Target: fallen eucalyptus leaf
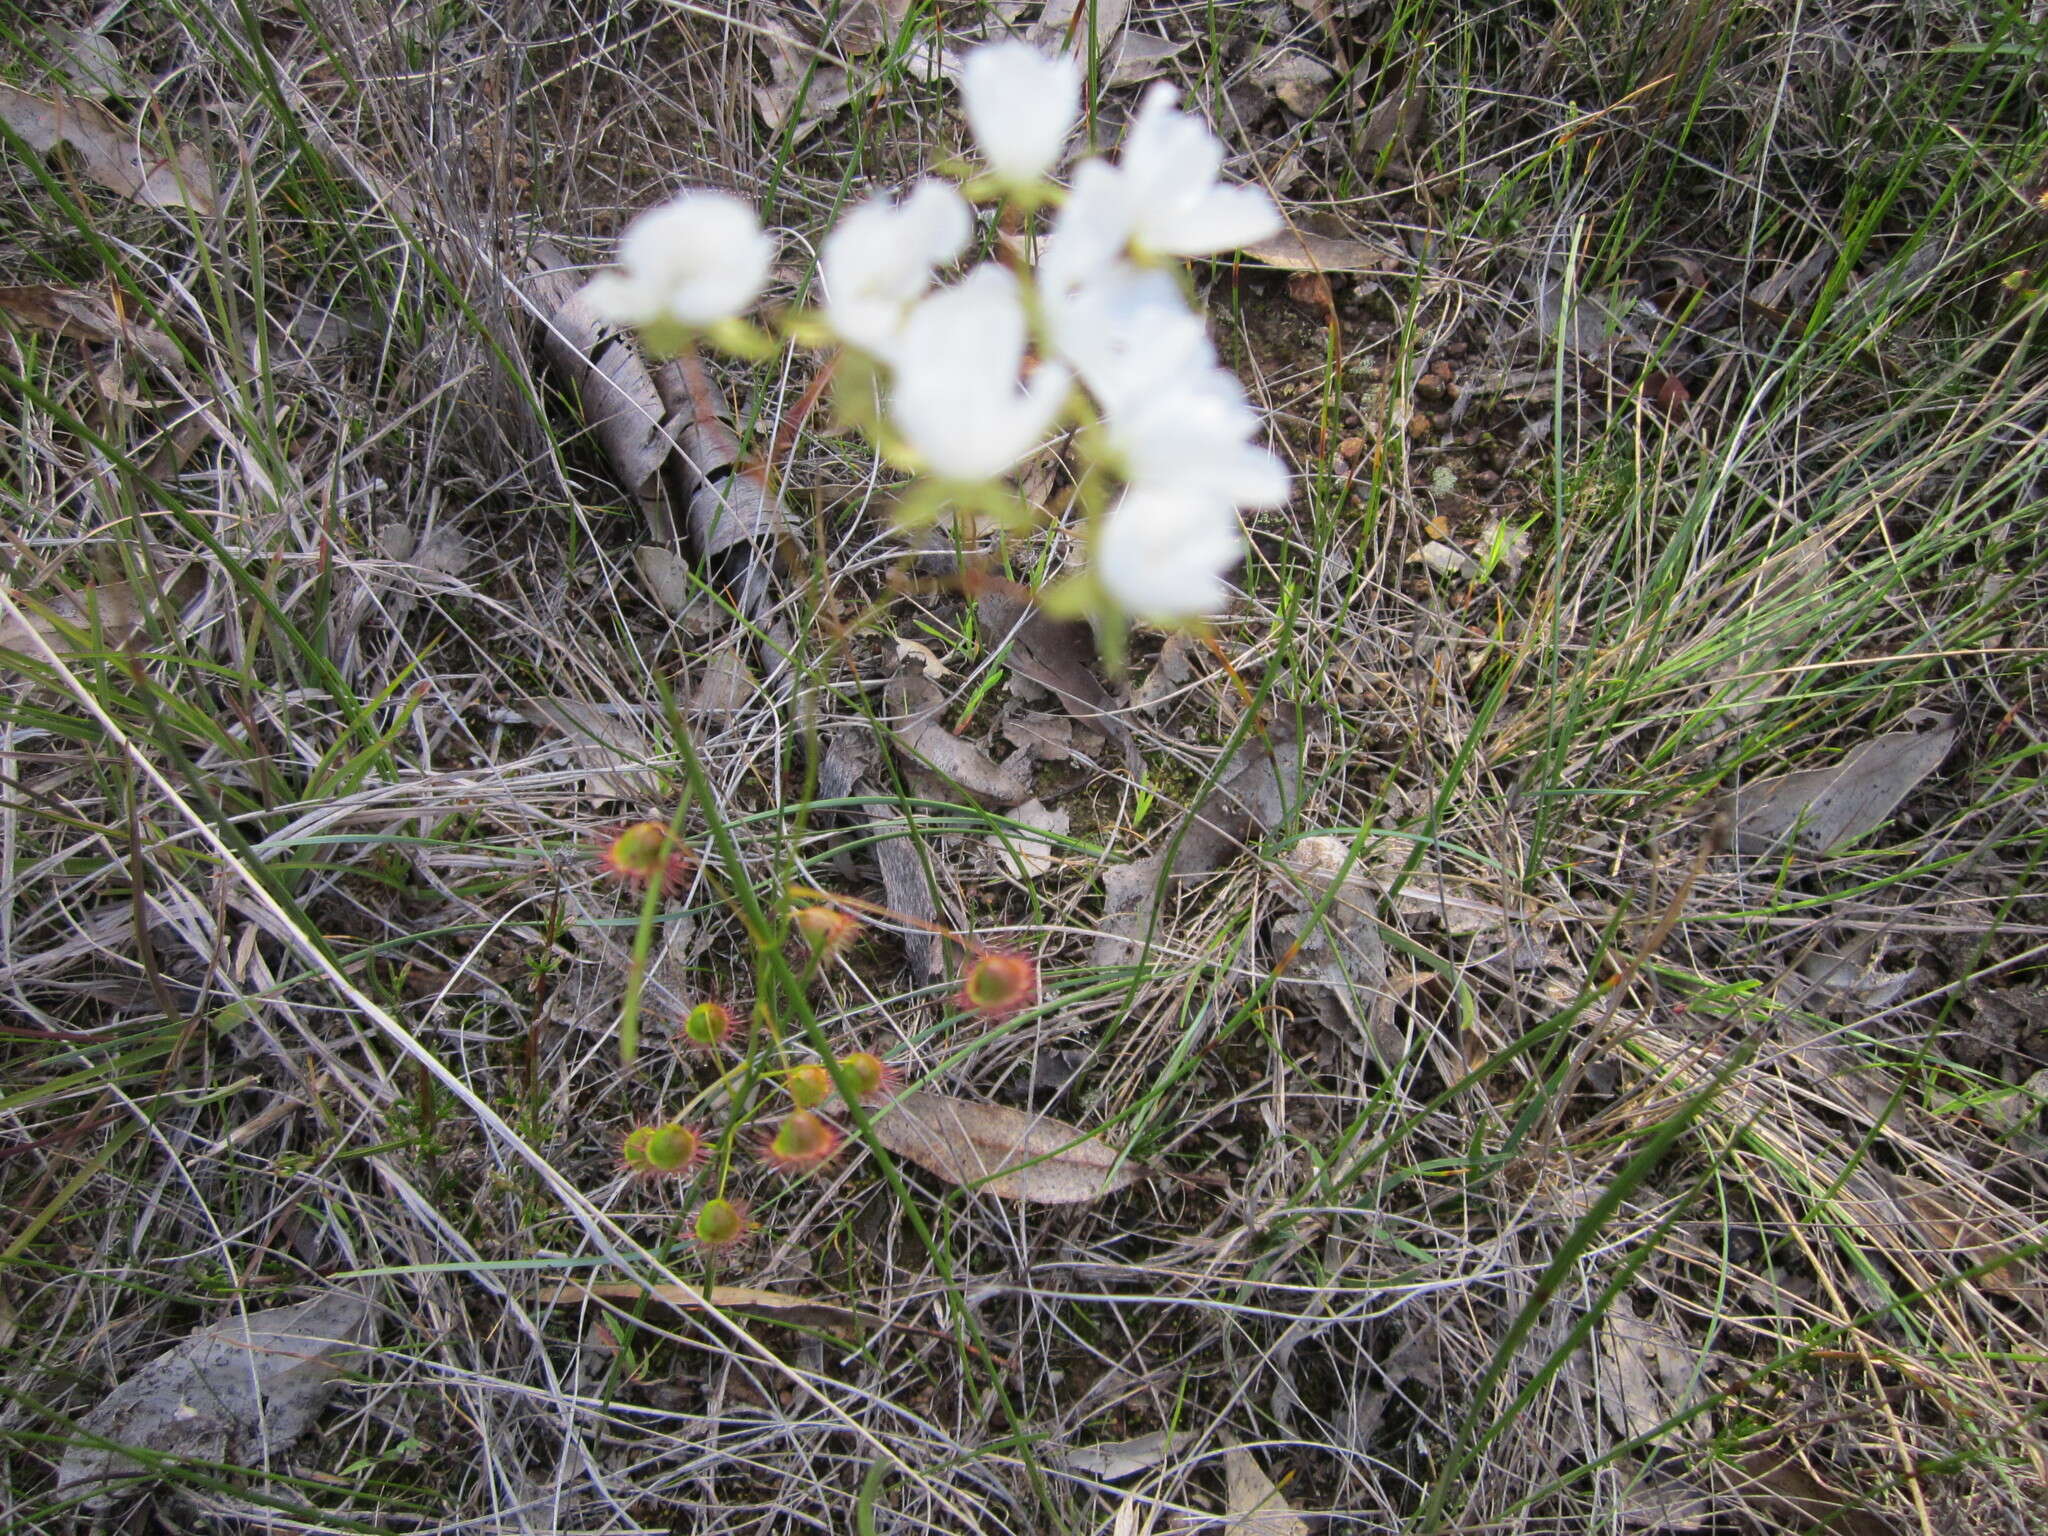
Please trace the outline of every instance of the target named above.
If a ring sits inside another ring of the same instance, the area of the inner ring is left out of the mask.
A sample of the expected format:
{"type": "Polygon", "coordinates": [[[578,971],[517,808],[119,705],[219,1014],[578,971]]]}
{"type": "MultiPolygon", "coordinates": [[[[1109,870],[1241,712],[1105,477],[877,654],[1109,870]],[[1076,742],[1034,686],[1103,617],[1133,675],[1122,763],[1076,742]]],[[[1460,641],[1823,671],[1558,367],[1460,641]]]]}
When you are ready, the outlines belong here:
{"type": "Polygon", "coordinates": [[[1738,1458],[1730,1468],[1744,1479],[1736,1488],[1746,1499],[1761,1503],[1770,1514],[1766,1529],[1822,1530],[1842,1536],[1895,1536],[1895,1524],[1854,1493],[1834,1489],[1809,1472],[1793,1453],[1759,1450],[1738,1458]]]}
{"type": "Polygon", "coordinates": [[[915,660],[928,680],[936,683],[957,675],[943,663],[927,645],[915,640],[899,637],[896,641],[895,658],[899,664],[907,660],[915,660]]]}
{"type": "Polygon", "coordinates": [[[1276,711],[1270,719],[1267,739],[1252,735],[1242,741],[1211,791],[1184,815],[1185,826],[1164,836],[1156,853],[1104,871],[1104,909],[1098,921],[1093,963],[1107,968],[1136,962],[1154,922],[1162,881],[1204,875],[1224,866],[1253,830],[1272,832],[1300,800],[1300,765],[1293,725],[1286,711],[1276,711]]]}
{"type": "Polygon", "coordinates": [[[1950,1252],[1958,1263],[1972,1266],[2005,1260],[1977,1276],[1974,1283],[1985,1290],[2038,1304],[2043,1289],[2038,1265],[2021,1251],[2032,1233],[2023,1223],[2020,1230],[2008,1230],[2000,1224],[2002,1215],[2010,1220],[2010,1214],[1975,1195],[1966,1183],[1947,1185],[1908,1174],[1893,1175],[1898,1202],[1933,1252],[1950,1252]]]}
{"type": "Polygon", "coordinates": [[[1175,697],[1195,675],[1195,662],[1191,648],[1193,643],[1185,632],[1177,631],[1167,638],[1151,670],[1133,692],[1133,707],[1149,713],[1158,709],[1175,697]]]}
{"type": "Polygon", "coordinates": [[[1887,820],[1914,787],[1944,761],[1958,733],[1947,725],[1927,732],[1897,731],[1863,742],[1830,767],[1802,770],[1742,787],[1726,798],[1734,820],[1733,847],[1741,854],[1769,854],[1789,846],[1792,852],[1815,857],[1873,831],[1887,820]]]}
{"type": "Polygon", "coordinates": [[[1404,270],[1411,264],[1406,256],[1366,242],[1325,236],[1289,227],[1275,235],[1241,248],[1243,257],[1284,270],[1330,273],[1390,273],[1404,270]]]}
{"type": "Polygon", "coordinates": [[[1170,41],[1148,34],[1126,31],[1120,39],[1105,81],[1106,88],[1114,89],[1144,83],[1167,74],[1173,61],[1191,44],[1192,38],[1170,41]]]}
{"type": "Polygon", "coordinates": [[[687,564],[671,548],[656,544],[641,544],[633,550],[634,563],[649,591],[661,608],[672,615],[680,615],[691,606],[696,594],[687,564]]]}
{"type": "Polygon", "coordinates": [[[837,4],[829,3],[822,8],[836,17],[832,38],[833,43],[850,55],[871,52],[891,42],[899,33],[910,6],[910,0],[846,0],[837,4]]]}
{"type": "Polygon", "coordinates": [[[1326,1028],[1341,1039],[1361,1041],[1382,1069],[1394,1070],[1404,1055],[1406,1042],[1395,1020],[1396,998],[1388,983],[1390,960],[1376,921],[1333,904],[1321,923],[1309,928],[1306,913],[1276,914],[1268,928],[1274,953],[1291,957],[1278,981],[1283,990],[1306,1001],[1326,1028]]]}
{"type": "Polygon", "coordinates": [[[1425,125],[1426,95],[1411,69],[1370,111],[1363,114],[1353,137],[1354,154],[1375,170],[1410,159],[1413,145],[1420,139],[1425,125]]]}
{"type": "MultiPolygon", "coordinates": [[[[1426,863],[1401,880],[1400,873],[1405,864],[1405,853],[1374,850],[1373,862],[1364,857],[1352,862],[1345,876],[1346,889],[1336,899],[1347,907],[1384,896],[1401,915],[1429,919],[1451,934],[1476,935],[1512,926],[1521,916],[1497,903],[1471,895],[1462,882],[1450,880],[1432,871],[1426,863]]],[[[1344,867],[1351,845],[1348,839],[1320,835],[1302,838],[1281,855],[1280,863],[1314,893],[1326,889],[1344,867]]]]}
{"type": "Polygon", "coordinates": [[[1709,1489],[1662,1464],[1641,1466],[1624,1463],[1629,1469],[1618,1512],[1623,1527],[1666,1536],[1709,1528],[1714,1520],[1717,1504],[1709,1489]]]}
{"type": "Polygon", "coordinates": [[[1834,1005],[1866,1014],[1889,1006],[1920,977],[1919,966],[1909,965],[1904,971],[1888,972],[1879,967],[1880,954],[1874,934],[1840,948],[1818,948],[1798,962],[1797,971],[1810,988],[1834,1005]]]}
{"type": "MultiPolygon", "coordinates": [[[[1049,839],[1033,837],[1023,832],[1003,830],[991,839],[1006,870],[1019,880],[1029,881],[1048,872],[1057,863],[1053,845],[1049,839]]],[[[1027,827],[1064,836],[1070,829],[1070,816],[1068,810],[1049,808],[1035,798],[1027,801],[1010,812],[1011,819],[1027,827]]]]}
{"type": "MultiPolygon", "coordinates": [[[[1707,1391],[1701,1380],[1699,1347],[1659,1317],[1640,1318],[1625,1307],[1609,1309],[1600,1319],[1596,1333],[1600,1405],[1614,1427],[1624,1437],[1650,1436],[1707,1391]]],[[[1701,1416],[1655,1434],[1656,1441],[1668,1445],[1699,1440],[1708,1426],[1701,1416]]]]}
{"type": "Polygon", "coordinates": [[[177,359],[176,347],[167,336],[150,326],[130,321],[100,294],[84,290],[40,284],[0,286],[0,309],[20,322],[55,335],[97,343],[124,339],[157,362],[169,363],[177,359]]]}
{"type": "Polygon", "coordinates": [[[1250,76],[1252,83],[1272,94],[1289,112],[1304,118],[1312,115],[1325,100],[1336,74],[1326,63],[1298,49],[1279,47],[1251,67],[1250,76]]]}
{"type": "Polygon", "coordinates": [[[1804,310],[1806,300],[1836,261],[1836,251],[1831,241],[1824,239],[1802,259],[1786,262],[1771,276],[1759,282],[1744,295],[1744,308],[1756,317],[1781,323],[1789,322],[1804,310]]]}
{"type": "Polygon", "coordinates": [[[1008,662],[1017,674],[1051,691],[1070,715],[1109,734],[1123,748],[1126,764],[1134,777],[1142,777],[1144,761],[1113,697],[1092,670],[1095,641],[1086,622],[1054,620],[1037,607],[1029,591],[1020,584],[987,577],[976,584],[975,591],[982,620],[994,635],[1009,638],[1008,662]]]}
{"type": "Polygon", "coordinates": [[[1081,738],[1076,738],[1077,724],[1072,717],[1032,711],[1022,711],[1005,719],[1001,727],[1001,734],[1014,745],[1028,751],[1033,758],[1045,762],[1066,762],[1073,757],[1077,749],[1084,750],[1091,743],[1099,747],[1103,739],[1099,732],[1089,731],[1081,738]]]}
{"type": "Polygon", "coordinates": [[[1240,1446],[1230,1446],[1225,1452],[1226,1502],[1227,1516],[1222,1529],[1229,1536],[1309,1536],[1309,1527],[1248,1451],[1240,1446]]]}
{"type": "Polygon", "coordinates": [[[43,58],[73,94],[98,99],[142,95],[142,89],[121,64],[119,45],[105,33],[88,28],[68,28],[55,21],[47,21],[43,30],[43,58]]]}
{"type": "MultiPolygon", "coordinates": [[[[1102,1442],[1058,1453],[1051,1459],[1069,1471],[1112,1481],[1149,1469],[1163,1460],[1174,1437],[1163,1430],[1125,1440],[1102,1442]]],[[[1184,1441],[1189,1437],[1183,1434],[1177,1438],[1184,1441]]]]}
{"type": "Polygon", "coordinates": [[[755,104],[765,126],[775,132],[789,131],[792,144],[799,143],[817,130],[824,121],[852,102],[856,93],[848,69],[835,66],[821,66],[813,71],[795,71],[769,84],[754,87],[755,104]]]}
{"type": "Polygon", "coordinates": [[[1083,1203],[1126,1188],[1148,1175],[1151,1170],[1096,1134],[1050,1117],[981,1102],[962,1100],[928,1090],[914,1090],[896,1097],[874,1115],[875,1138],[891,1153],[908,1159],[941,1179],[1002,1198],[1049,1204],[1083,1203]]]}
{"type": "Polygon", "coordinates": [[[1037,22],[1031,27],[1029,37],[1042,47],[1052,50],[1070,50],[1083,63],[1091,56],[1090,32],[1092,27],[1094,56],[1108,60],[1119,39],[1131,8],[1131,0],[1046,0],[1037,22]]]}
{"type": "MultiPolygon", "coordinates": [[[[197,1330],[121,1382],[79,1424],[92,1435],[160,1455],[255,1466],[273,1463],[309,1428],[326,1405],[346,1364],[344,1357],[362,1348],[374,1332],[375,1316],[366,1302],[352,1292],[331,1291],[304,1303],[232,1317],[197,1330]]],[[[118,1450],[80,1444],[67,1449],[56,1475],[57,1490],[151,1475],[147,1464],[118,1450]]]]}
{"type": "Polygon", "coordinates": [[[788,132],[792,144],[799,143],[861,93],[854,87],[852,73],[845,66],[830,64],[820,51],[787,30],[773,25],[763,28],[759,35],[771,76],[770,83],[753,87],[754,102],[765,126],[777,133],[788,132]]]}
{"type": "Polygon", "coordinates": [[[699,713],[736,715],[749,710],[757,690],[757,682],[745,659],[730,645],[717,648],[707,658],[689,702],[692,710],[699,713]]]}
{"type": "Polygon", "coordinates": [[[48,602],[39,602],[20,593],[11,594],[24,620],[0,616],[0,652],[19,652],[33,657],[40,654],[30,638],[37,635],[60,655],[88,649],[116,650],[139,631],[141,620],[140,608],[127,582],[111,582],[60,593],[48,602]]]}
{"type": "Polygon", "coordinates": [[[85,173],[106,188],[144,205],[167,209],[186,209],[210,217],[218,207],[210,172],[193,146],[179,146],[169,158],[150,154],[139,142],[136,128],[121,124],[102,107],[86,97],[49,99],[0,84],[0,119],[39,153],[47,153],[62,144],[74,150],[85,173]]]}
{"type": "Polygon", "coordinates": [[[1470,580],[1476,579],[1481,573],[1480,563],[1462,549],[1443,541],[1430,541],[1409,557],[1409,563],[1420,563],[1434,573],[1470,580]]]}
{"type": "Polygon", "coordinates": [[[1359,1039],[1382,1068],[1392,1071],[1405,1053],[1406,1041],[1395,1020],[1396,998],[1389,984],[1389,957],[1375,914],[1376,893],[1357,876],[1360,866],[1354,865],[1340,886],[1335,881],[1349,846],[1347,839],[1311,836],[1292,848],[1282,860],[1301,880],[1302,889],[1283,888],[1281,896],[1300,910],[1275,914],[1268,930],[1277,959],[1286,962],[1280,976],[1281,987],[1304,998],[1328,1030],[1345,1040],[1359,1039]],[[1322,921],[1311,929],[1308,924],[1309,912],[1329,894],[1322,921]]]}
{"type": "Polygon", "coordinates": [[[897,743],[924,767],[960,789],[996,805],[1013,806],[1033,797],[1029,755],[1022,752],[1000,765],[979,746],[954,734],[938,718],[946,700],[937,688],[919,672],[904,671],[891,678],[886,691],[891,716],[890,729],[897,743]]]}
{"type": "Polygon", "coordinates": [[[1634,322],[1633,307],[1620,292],[1568,291],[1563,283],[1555,278],[1545,278],[1535,294],[1535,327],[1543,341],[1558,341],[1567,349],[1589,357],[1603,358],[1616,352],[1639,353],[1648,350],[1649,340],[1634,322]]]}

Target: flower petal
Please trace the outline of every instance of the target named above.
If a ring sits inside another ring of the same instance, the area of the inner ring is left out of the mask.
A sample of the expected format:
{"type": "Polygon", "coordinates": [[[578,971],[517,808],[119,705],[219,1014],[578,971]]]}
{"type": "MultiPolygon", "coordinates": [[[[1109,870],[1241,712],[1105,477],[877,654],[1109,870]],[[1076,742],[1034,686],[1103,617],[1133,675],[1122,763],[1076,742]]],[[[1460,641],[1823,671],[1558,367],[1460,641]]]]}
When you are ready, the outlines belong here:
{"type": "Polygon", "coordinates": [[[1079,115],[1080,69],[1068,55],[1049,56],[1022,41],[1008,40],[975,48],[965,59],[960,82],[964,109],[979,148],[998,181],[1019,189],[1040,183],[1057,163],[1079,115]]]}
{"type": "Polygon", "coordinates": [[[1095,550],[1094,570],[1105,591],[1123,610],[1141,617],[1170,623],[1220,610],[1228,601],[1228,589],[1222,577],[1241,557],[1243,546],[1235,515],[1227,504],[1212,497],[1140,488],[1131,490],[1104,519],[1095,550]]]}

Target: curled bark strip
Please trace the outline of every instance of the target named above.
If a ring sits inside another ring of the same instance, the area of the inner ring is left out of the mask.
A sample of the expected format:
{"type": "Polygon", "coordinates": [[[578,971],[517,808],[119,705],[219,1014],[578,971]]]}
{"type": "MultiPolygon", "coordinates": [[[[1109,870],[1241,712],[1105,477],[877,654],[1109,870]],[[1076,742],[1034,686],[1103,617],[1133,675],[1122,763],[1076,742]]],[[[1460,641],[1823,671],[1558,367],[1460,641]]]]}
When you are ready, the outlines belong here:
{"type": "Polygon", "coordinates": [[[672,546],[684,534],[714,583],[726,587],[741,613],[762,620],[772,605],[780,545],[793,531],[788,516],[758,467],[744,463],[723,393],[701,360],[688,354],[650,369],[630,341],[597,318],[580,297],[581,273],[553,243],[541,239],[530,247],[522,288],[549,319],[542,332],[542,350],[552,366],[576,383],[593,434],[644,517],[656,542],[672,546]]]}
{"type": "Polygon", "coordinates": [[[770,600],[781,544],[794,533],[785,508],[768,487],[761,467],[742,462],[740,445],[730,426],[724,397],[700,359],[687,355],[662,364],[653,372],[654,385],[667,412],[666,427],[677,450],[669,466],[681,489],[687,533],[716,579],[732,583],[737,606],[750,617],[760,617],[770,600]]]}
{"type": "Polygon", "coordinates": [[[630,496],[640,508],[657,543],[673,545],[678,531],[663,470],[672,456],[674,440],[667,426],[663,401],[637,351],[590,310],[580,297],[581,279],[565,254],[545,240],[535,242],[528,252],[523,288],[546,318],[540,336],[543,355],[556,370],[574,382],[593,436],[630,496]]]}

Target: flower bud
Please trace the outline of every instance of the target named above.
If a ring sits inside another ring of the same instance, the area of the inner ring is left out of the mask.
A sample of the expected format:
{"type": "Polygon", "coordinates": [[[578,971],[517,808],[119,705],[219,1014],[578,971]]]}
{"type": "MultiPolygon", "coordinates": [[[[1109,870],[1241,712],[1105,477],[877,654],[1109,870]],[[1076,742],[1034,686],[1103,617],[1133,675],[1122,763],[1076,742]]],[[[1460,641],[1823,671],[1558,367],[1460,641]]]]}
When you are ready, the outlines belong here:
{"type": "Polygon", "coordinates": [[[858,934],[859,920],[851,914],[829,906],[815,905],[797,909],[792,915],[795,927],[813,953],[824,959],[836,959],[849,948],[858,934]]]}
{"type": "Polygon", "coordinates": [[[843,1075],[854,1085],[857,1097],[864,1102],[894,1092],[900,1082],[900,1075],[894,1066],[871,1052],[854,1052],[837,1059],[843,1075]]]}

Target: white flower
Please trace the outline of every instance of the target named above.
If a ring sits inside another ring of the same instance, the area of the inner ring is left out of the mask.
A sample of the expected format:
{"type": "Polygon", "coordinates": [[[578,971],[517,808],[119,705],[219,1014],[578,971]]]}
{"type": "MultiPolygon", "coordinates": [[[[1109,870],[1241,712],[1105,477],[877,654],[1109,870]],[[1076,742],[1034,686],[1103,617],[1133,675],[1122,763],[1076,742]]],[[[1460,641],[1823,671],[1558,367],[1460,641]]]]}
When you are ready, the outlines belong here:
{"type": "Polygon", "coordinates": [[[1014,277],[1000,266],[984,263],[955,285],[926,298],[912,312],[895,347],[891,413],[897,427],[925,468],[944,480],[979,482],[1001,474],[1043,439],[1070,391],[1071,373],[1060,363],[1041,364],[1026,387],[1018,381],[1026,347],[1027,321],[1014,277]]]}
{"type": "Polygon", "coordinates": [[[1071,298],[1087,286],[1111,274],[1120,265],[1132,232],[1131,207],[1118,172],[1105,161],[1090,159],[1079,166],[1034,268],[1040,292],[1050,306],[1071,298]]]}
{"type": "Polygon", "coordinates": [[[1118,262],[1078,289],[1051,289],[1045,293],[1046,322],[1054,349],[1072,365],[1104,411],[1114,412],[1161,389],[1185,389],[1193,379],[1216,379],[1234,393],[1235,381],[1218,370],[1218,360],[1202,318],[1191,309],[1172,273],[1118,262]]]}
{"type": "Polygon", "coordinates": [[[1057,163],[1079,114],[1080,72],[1074,61],[1065,55],[1049,56],[1023,42],[1011,40],[978,47],[967,55],[960,80],[964,109],[974,137],[997,182],[1018,190],[1039,184],[1057,163]]]}
{"type": "Polygon", "coordinates": [[[585,301],[600,318],[619,325],[646,326],[664,322],[702,328],[733,319],[761,294],[775,253],[775,241],[761,230],[755,211],[739,198],[717,191],[691,190],[634,218],[621,239],[618,271],[600,272],[581,289],[585,301]]]}
{"type": "Polygon", "coordinates": [[[1289,474],[1271,452],[1246,440],[1260,425],[1234,378],[1218,369],[1190,375],[1179,387],[1165,387],[1129,401],[1106,416],[1105,427],[1111,450],[1125,479],[1142,489],[1218,498],[1238,507],[1278,507],[1289,495],[1289,474]]]}
{"type": "Polygon", "coordinates": [[[827,319],[839,339],[882,357],[889,354],[912,304],[930,287],[934,267],[957,258],[969,238],[973,218],[966,202],[950,184],[928,179],[921,182],[897,205],[882,196],[870,199],[844,217],[823,243],[821,274],[827,297],[827,319]]]}
{"type": "Polygon", "coordinates": [[[1095,550],[1094,571],[1105,591],[1124,611],[1139,617],[1168,623],[1218,611],[1229,599],[1223,576],[1241,557],[1243,545],[1235,512],[1227,502],[1210,495],[1139,487],[1128,492],[1103,520],[1095,550]]]}
{"type": "Polygon", "coordinates": [[[1175,110],[1178,90],[1162,81],[1151,88],[1123,145],[1118,171],[1129,203],[1133,246],[1139,255],[1188,257],[1210,255],[1240,247],[1278,232],[1283,223],[1270,197],[1259,187],[1218,183],[1224,147],[1203,121],[1175,110]]]}

